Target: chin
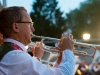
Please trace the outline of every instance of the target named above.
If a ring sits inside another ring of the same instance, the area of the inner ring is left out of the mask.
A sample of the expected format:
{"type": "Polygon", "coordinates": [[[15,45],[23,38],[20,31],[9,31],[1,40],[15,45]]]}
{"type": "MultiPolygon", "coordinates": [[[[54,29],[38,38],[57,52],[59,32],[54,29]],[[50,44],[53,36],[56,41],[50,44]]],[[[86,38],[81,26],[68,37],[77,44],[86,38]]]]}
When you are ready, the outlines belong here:
{"type": "Polygon", "coordinates": [[[32,41],[31,38],[28,42],[29,43],[33,42],[32,41]]]}

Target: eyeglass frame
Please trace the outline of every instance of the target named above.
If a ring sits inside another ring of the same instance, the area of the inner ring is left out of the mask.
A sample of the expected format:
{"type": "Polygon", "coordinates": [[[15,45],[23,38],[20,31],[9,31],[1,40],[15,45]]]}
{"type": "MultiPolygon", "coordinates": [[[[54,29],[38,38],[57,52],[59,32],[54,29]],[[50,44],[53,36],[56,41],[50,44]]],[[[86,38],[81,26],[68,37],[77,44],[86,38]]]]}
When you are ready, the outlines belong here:
{"type": "Polygon", "coordinates": [[[34,22],[15,22],[18,23],[30,23],[30,26],[33,26],[34,22]]]}

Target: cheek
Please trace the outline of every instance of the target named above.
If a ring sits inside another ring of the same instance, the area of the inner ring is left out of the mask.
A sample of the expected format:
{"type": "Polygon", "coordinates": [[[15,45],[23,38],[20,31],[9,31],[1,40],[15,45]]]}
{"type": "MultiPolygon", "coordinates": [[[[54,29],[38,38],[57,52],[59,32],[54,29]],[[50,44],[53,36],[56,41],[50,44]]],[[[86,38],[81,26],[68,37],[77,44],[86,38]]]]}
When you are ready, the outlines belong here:
{"type": "Polygon", "coordinates": [[[31,30],[30,26],[28,26],[24,29],[26,29],[26,33],[30,34],[31,30]]]}
{"type": "Polygon", "coordinates": [[[30,27],[28,30],[29,33],[32,33],[32,31],[30,27]]]}

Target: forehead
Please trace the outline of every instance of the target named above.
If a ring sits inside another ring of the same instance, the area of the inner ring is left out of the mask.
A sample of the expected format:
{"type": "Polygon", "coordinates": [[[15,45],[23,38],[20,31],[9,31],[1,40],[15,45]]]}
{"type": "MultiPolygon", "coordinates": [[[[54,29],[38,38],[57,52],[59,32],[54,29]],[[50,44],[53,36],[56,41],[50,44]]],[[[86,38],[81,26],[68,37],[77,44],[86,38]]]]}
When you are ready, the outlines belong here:
{"type": "Polygon", "coordinates": [[[21,13],[23,17],[22,21],[27,21],[31,22],[32,20],[28,13],[26,11],[22,10],[21,13]]]}

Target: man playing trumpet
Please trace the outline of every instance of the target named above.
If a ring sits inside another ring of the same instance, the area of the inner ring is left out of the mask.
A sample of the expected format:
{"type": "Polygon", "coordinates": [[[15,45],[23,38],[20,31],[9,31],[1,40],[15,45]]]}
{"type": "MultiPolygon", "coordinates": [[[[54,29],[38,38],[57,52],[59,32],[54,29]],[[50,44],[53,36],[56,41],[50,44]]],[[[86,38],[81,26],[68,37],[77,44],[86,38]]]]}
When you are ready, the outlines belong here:
{"type": "MultiPolygon", "coordinates": [[[[25,49],[25,45],[26,47],[31,41],[32,34],[35,30],[32,25],[33,25],[33,23],[30,17],[27,12],[27,10],[23,7],[16,6],[12,6],[12,7],[5,8],[1,11],[0,12],[0,31],[4,38],[4,42],[0,47],[0,75],[73,75],[75,65],[74,58],[73,50],[75,41],[74,40],[71,34],[63,34],[60,41],[58,43],[58,47],[62,52],[61,56],[59,57],[58,58],[55,65],[52,68],[48,66],[43,64],[36,59],[37,58],[32,57],[27,53],[27,49],[25,49]]],[[[42,57],[44,50],[42,45],[40,41],[37,45],[37,42],[34,49],[40,51],[38,57],[36,53],[35,56],[35,57],[40,58],[42,57]]]]}

